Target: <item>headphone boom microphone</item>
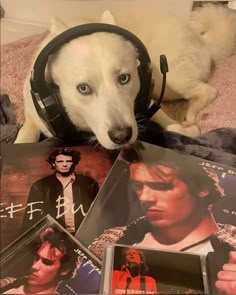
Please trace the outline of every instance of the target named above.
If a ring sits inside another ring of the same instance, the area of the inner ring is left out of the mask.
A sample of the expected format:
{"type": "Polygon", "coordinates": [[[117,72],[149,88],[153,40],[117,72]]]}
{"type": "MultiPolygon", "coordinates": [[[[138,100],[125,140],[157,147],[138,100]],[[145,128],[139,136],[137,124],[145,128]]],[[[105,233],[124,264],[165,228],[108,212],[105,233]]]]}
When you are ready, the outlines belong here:
{"type": "Polygon", "coordinates": [[[165,91],[166,85],[166,74],[169,70],[168,68],[168,64],[167,59],[165,55],[161,55],[160,58],[160,70],[162,74],[162,86],[160,95],[158,101],[151,105],[149,109],[148,109],[146,114],[148,118],[151,118],[161,107],[161,103],[163,99],[165,91]]]}

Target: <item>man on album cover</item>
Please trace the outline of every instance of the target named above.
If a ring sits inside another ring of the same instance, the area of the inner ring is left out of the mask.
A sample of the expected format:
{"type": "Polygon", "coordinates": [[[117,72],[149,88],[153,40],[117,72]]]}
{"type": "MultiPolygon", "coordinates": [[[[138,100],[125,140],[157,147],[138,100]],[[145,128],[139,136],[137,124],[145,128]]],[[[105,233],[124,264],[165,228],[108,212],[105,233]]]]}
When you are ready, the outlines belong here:
{"type": "Polygon", "coordinates": [[[114,270],[112,274],[112,294],[157,294],[157,287],[155,279],[150,276],[147,276],[146,273],[148,271],[148,267],[145,263],[145,258],[143,252],[139,250],[132,248],[127,248],[125,255],[125,261],[120,270],[114,270]]]}
{"type": "Polygon", "coordinates": [[[32,226],[45,215],[49,214],[62,224],[70,233],[74,234],[82,221],[95,197],[99,189],[97,182],[89,176],[75,173],[75,168],[80,160],[80,153],[69,148],[61,148],[52,152],[49,156],[47,160],[54,172],[53,174],[38,180],[32,185],[29,194],[27,203],[32,204],[32,208],[26,210],[24,216],[22,226],[22,233],[32,226]],[[35,204],[38,208],[34,210],[33,218],[29,216],[33,209],[35,204]]]}
{"type": "Polygon", "coordinates": [[[78,256],[74,249],[74,243],[69,239],[65,233],[49,227],[50,228],[45,229],[40,236],[40,240],[37,246],[37,250],[32,263],[29,273],[21,280],[16,279],[3,288],[6,290],[3,294],[57,294],[57,288],[61,281],[67,280],[73,276],[78,264],[78,256]],[[19,280],[22,284],[19,286],[19,280]]]}
{"type": "Polygon", "coordinates": [[[104,231],[104,233],[93,241],[89,248],[94,254],[101,258],[104,245],[107,243],[118,243],[128,245],[136,245],[142,247],[149,247],[164,250],[184,251],[199,254],[205,254],[212,252],[221,247],[221,253],[215,256],[221,259],[225,247],[227,252],[227,259],[220,264],[220,268],[217,276],[215,285],[218,291],[227,294],[236,294],[236,248],[235,233],[236,229],[234,225],[216,223],[212,214],[211,209],[212,204],[218,199],[224,196],[224,190],[220,187],[218,177],[214,171],[201,166],[197,163],[193,161],[185,165],[181,157],[171,157],[148,162],[140,161],[137,154],[137,158],[132,160],[129,164],[130,172],[130,182],[140,203],[145,215],[123,227],[113,228],[104,231]],[[229,253],[229,249],[234,251],[229,253]]]}

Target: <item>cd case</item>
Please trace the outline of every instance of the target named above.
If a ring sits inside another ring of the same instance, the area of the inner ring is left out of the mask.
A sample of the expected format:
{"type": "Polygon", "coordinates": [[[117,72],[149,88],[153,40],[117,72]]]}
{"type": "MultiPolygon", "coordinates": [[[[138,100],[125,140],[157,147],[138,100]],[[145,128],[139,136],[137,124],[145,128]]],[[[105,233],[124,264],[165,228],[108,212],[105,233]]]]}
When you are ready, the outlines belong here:
{"type": "Polygon", "coordinates": [[[22,234],[45,216],[49,214],[67,230],[73,235],[75,234],[92,203],[100,188],[103,184],[116,158],[116,154],[111,154],[104,150],[96,149],[91,146],[79,146],[81,145],[70,146],[52,141],[43,142],[39,143],[28,143],[17,145],[13,145],[5,144],[1,145],[0,172],[1,182],[0,213],[1,223],[0,232],[1,238],[0,245],[1,251],[8,246],[22,234]],[[67,165],[65,166],[66,172],[61,170],[60,165],[66,160],[67,165]]]}
{"type": "Polygon", "coordinates": [[[101,275],[101,264],[99,260],[84,247],[53,218],[49,214],[41,220],[22,235],[1,253],[0,267],[1,271],[0,278],[0,294],[7,294],[76,294],[96,294],[99,292],[101,275]]]}
{"type": "Polygon", "coordinates": [[[205,256],[179,252],[169,251],[162,251],[132,246],[128,246],[117,244],[115,245],[107,245],[104,250],[102,276],[100,293],[103,294],[208,294],[209,290],[207,280],[207,274],[205,260],[205,256]]]}

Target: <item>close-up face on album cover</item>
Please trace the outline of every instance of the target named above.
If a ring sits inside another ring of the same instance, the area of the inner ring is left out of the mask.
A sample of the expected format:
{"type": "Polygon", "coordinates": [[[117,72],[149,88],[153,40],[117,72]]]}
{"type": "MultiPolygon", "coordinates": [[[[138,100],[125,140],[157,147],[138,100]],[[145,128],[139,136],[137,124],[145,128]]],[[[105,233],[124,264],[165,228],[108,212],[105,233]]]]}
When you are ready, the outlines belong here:
{"type": "Polygon", "coordinates": [[[98,293],[100,287],[101,265],[98,259],[92,255],[71,235],[62,228],[51,216],[48,215],[40,221],[1,253],[1,259],[0,264],[1,268],[0,281],[0,290],[1,294],[94,294],[98,293]]]}
{"type": "Polygon", "coordinates": [[[211,288],[216,293],[215,283],[218,277],[218,273],[223,270],[223,265],[231,262],[230,252],[235,250],[235,240],[236,220],[234,216],[236,211],[235,188],[236,172],[233,168],[202,159],[144,143],[134,149],[123,151],[114,164],[104,184],[75,235],[89,250],[102,260],[106,244],[121,244],[125,245],[152,248],[157,250],[186,252],[201,255],[212,254],[208,256],[211,288]]]}
{"type": "MultiPolygon", "coordinates": [[[[233,168],[195,157],[186,155],[170,150],[144,143],[137,148],[123,151],[114,164],[104,184],[78,230],[75,236],[91,249],[100,257],[102,256],[102,243],[106,241],[130,245],[153,246],[160,249],[164,248],[168,250],[168,246],[157,242],[159,239],[152,238],[156,232],[170,228],[175,229],[178,224],[181,232],[183,224],[187,233],[194,224],[204,224],[203,228],[207,229],[204,236],[200,236],[199,240],[194,236],[188,236],[188,242],[180,242],[170,250],[185,251],[203,254],[211,250],[209,239],[212,233],[217,232],[217,229],[222,229],[222,234],[226,229],[226,225],[236,226],[235,212],[236,212],[235,188],[236,172],[233,168]]],[[[219,233],[218,237],[224,237],[219,233]]],[[[178,241],[182,237],[176,237],[178,241]]]]}

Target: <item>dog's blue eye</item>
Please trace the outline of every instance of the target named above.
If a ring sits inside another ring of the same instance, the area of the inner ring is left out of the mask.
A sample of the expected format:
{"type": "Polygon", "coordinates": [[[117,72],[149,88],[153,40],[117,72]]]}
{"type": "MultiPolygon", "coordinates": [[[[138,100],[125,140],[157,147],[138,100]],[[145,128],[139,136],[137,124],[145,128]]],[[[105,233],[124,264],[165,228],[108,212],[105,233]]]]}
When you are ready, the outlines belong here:
{"type": "Polygon", "coordinates": [[[80,93],[84,95],[88,95],[92,93],[92,90],[88,84],[84,83],[77,85],[77,89],[80,93]]]}
{"type": "Polygon", "coordinates": [[[118,78],[119,83],[122,85],[127,84],[130,80],[130,74],[121,74],[118,78]]]}

